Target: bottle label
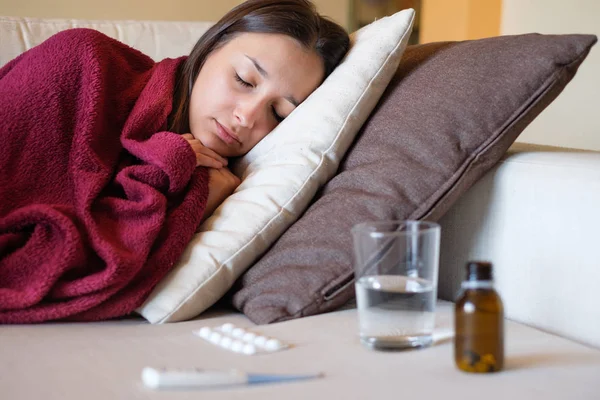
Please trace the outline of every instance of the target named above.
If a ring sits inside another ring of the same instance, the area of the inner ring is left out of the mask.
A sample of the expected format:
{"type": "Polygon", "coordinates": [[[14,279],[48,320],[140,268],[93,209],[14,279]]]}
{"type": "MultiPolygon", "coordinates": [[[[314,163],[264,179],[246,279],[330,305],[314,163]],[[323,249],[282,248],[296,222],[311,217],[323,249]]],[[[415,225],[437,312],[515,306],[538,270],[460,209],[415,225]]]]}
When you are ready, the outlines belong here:
{"type": "Polygon", "coordinates": [[[468,281],[463,281],[461,284],[461,289],[493,289],[494,287],[493,281],[470,281],[466,280],[468,281]]]}

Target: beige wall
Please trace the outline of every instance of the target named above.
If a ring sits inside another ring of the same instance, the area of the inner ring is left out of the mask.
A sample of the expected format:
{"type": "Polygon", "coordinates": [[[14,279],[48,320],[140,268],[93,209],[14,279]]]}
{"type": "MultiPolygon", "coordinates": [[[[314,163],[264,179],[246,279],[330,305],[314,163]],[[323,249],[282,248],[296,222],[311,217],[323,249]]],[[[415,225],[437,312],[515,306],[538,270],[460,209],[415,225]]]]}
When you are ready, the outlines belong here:
{"type": "MultiPolygon", "coordinates": [[[[218,19],[229,9],[242,2],[241,0],[100,0],[0,0],[0,15],[9,16],[20,16],[50,18],[101,19],[167,20],[200,20],[213,21],[218,19]]],[[[320,12],[329,16],[337,22],[346,26],[348,17],[348,0],[313,0],[320,12]]]]}
{"type": "MultiPolygon", "coordinates": [[[[526,130],[519,138],[519,141],[587,149],[600,150],[600,70],[600,48],[596,45],[582,65],[574,79],[563,92],[526,130]]],[[[518,34],[531,32],[564,34],[569,33],[590,33],[600,36],[600,1],[596,0],[504,0],[501,28],[501,34],[518,34]]]]}
{"type": "MultiPolygon", "coordinates": [[[[422,0],[420,42],[424,43],[436,41],[477,39],[484,37],[535,32],[550,34],[585,33],[600,35],[600,0],[422,0]]],[[[597,45],[582,65],[574,79],[563,92],[520,136],[517,141],[567,147],[600,150],[600,73],[600,45],[597,45]]]]}
{"type": "Polygon", "coordinates": [[[500,29],[500,23],[502,0],[422,0],[419,43],[424,43],[440,41],[453,41],[484,38],[482,37],[498,36],[500,29]]]}
{"type": "Polygon", "coordinates": [[[328,16],[343,26],[348,29],[349,11],[350,0],[312,0],[321,14],[328,16]]]}

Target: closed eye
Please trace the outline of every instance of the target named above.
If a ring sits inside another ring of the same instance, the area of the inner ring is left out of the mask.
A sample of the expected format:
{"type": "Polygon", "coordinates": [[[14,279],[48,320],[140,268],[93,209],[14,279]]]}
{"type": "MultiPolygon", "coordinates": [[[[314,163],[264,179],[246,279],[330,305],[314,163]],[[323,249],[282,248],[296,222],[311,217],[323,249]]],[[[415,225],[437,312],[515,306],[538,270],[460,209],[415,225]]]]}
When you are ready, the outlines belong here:
{"type": "Polygon", "coordinates": [[[237,81],[243,86],[248,87],[252,87],[252,85],[246,81],[245,81],[236,73],[235,72],[235,77],[236,81],[237,81]]]}
{"type": "MultiPolygon", "coordinates": [[[[253,87],[253,85],[246,81],[242,79],[239,75],[240,74],[235,73],[235,78],[238,83],[245,87],[253,87]]],[[[273,116],[275,120],[279,123],[283,121],[284,119],[285,118],[278,114],[274,107],[271,107],[273,116]]]]}
{"type": "Polygon", "coordinates": [[[276,111],[274,107],[272,107],[272,112],[275,119],[278,123],[282,122],[284,119],[284,117],[280,116],[276,111]]]}

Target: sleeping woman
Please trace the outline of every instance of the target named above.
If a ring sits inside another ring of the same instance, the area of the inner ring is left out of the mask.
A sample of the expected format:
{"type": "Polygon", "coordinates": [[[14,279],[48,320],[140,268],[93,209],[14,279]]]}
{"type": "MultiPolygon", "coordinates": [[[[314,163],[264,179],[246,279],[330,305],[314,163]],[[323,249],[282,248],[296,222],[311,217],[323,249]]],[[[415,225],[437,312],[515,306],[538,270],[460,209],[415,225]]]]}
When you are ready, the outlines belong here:
{"type": "Polygon", "coordinates": [[[308,0],[248,0],[230,11],[201,37],[189,56],[155,62],[145,55],[98,32],[85,29],[64,30],[0,68],[0,280],[0,323],[41,322],[51,320],[98,320],[126,315],[134,311],[175,263],[199,225],[240,183],[227,167],[229,158],[244,155],[268,134],[321,84],[347,53],[350,38],[342,27],[319,15],[308,0]]]}
{"type": "Polygon", "coordinates": [[[246,2],[229,12],[200,39],[182,66],[170,127],[172,131],[182,133],[192,146],[197,156],[198,165],[210,167],[213,195],[209,195],[207,209],[209,214],[236,186],[239,180],[226,169],[227,158],[240,156],[246,153],[272,130],[318,87],[337,65],[348,50],[349,38],[343,28],[316,13],[313,5],[307,1],[273,1],[263,0],[246,2]]]}

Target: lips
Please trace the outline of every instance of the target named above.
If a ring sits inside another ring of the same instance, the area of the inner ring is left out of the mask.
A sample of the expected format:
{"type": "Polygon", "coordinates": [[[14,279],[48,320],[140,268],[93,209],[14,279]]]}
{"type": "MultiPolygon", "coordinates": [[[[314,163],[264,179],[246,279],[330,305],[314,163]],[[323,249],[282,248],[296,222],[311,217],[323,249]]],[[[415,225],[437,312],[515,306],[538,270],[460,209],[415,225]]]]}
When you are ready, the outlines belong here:
{"type": "Polygon", "coordinates": [[[241,144],[240,140],[235,136],[234,137],[233,133],[226,128],[217,121],[215,121],[216,123],[217,136],[227,144],[230,145],[237,143],[241,144]]]}

